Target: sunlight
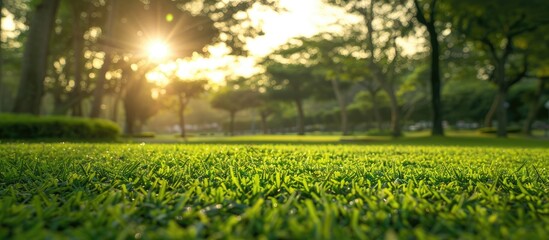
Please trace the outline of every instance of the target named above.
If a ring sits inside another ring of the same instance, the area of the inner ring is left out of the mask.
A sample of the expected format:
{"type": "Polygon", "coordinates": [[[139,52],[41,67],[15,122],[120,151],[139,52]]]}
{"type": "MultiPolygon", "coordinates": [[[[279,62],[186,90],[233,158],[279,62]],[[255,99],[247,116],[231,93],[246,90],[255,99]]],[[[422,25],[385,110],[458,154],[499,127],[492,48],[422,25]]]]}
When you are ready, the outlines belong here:
{"type": "Polygon", "coordinates": [[[168,57],[169,53],[169,47],[165,42],[158,40],[154,41],[153,41],[148,45],[147,49],[148,53],[150,59],[154,61],[159,61],[164,59],[168,57]]]}

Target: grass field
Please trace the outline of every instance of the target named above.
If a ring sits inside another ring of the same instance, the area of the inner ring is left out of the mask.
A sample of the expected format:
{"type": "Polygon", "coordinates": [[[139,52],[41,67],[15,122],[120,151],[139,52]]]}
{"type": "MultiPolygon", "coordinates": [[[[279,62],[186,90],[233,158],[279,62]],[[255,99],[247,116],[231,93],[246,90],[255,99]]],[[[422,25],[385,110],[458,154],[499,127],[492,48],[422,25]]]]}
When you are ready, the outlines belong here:
{"type": "Polygon", "coordinates": [[[263,144],[277,139],[259,141],[252,145],[253,139],[225,139],[226,144],[46,144],[5,143],[0,145],[0,239],[36,239],[59,238],[94,239],[174,239],[197,238],[225,239],[229,238],[264,239],[409,239],[451,238],[476,239],[542,239],[549,235],[549,152],[545,141],[471,139],[462,137],[446,139],[430,138],[405,139],[394,142],[380,142],[329,144],[331,140],[303,141],[308,144],[263,144]]]}

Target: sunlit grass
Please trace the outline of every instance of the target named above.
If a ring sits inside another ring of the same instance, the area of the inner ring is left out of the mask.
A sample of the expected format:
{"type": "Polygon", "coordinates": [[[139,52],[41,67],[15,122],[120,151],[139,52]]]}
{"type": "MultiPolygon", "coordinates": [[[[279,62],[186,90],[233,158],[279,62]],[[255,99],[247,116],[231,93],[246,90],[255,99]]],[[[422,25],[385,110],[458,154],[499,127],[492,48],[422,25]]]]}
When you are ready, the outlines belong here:
{"type": "Polygon", "coordinates": [[[370,136],[362,134],[357,134],[350,136],[342,136],[337,133],[330,135],[307,135],[303,136],[295,135],[255,135],[229,136],[218,135],[212,136],[193,136],[183,139],[176,135],[159,135],[152,139],[131,139],[132,142],[159,143],[176,143],[199,144],[203,143],[234,144],[336,144],[394,145],[425,146],[431,145],[436,146],[477,146],[484,147],[488,146],[501,147],[510,147],[549,148],[549,141],[545,139],[541,139],[526,137],[518,134],[514,135],[510,135],[508,139],[499,139],[492,135],[485,134],[481,134],[475,131],[447,131],[446,137],[431,137],[429,131],[421,131],[417,132],[409,132],[405,133],[405,137],[395,139],[388,136],[370,136]]]}
{"type": "Polygon", "coordinates": [[[111,144],[2,144],[0,151],[0,239],[30,239],[69,238],[90,239],[165,238],[180,239],[196,238],[297,239],[375,239],[393,237],[404,239],[412,238],[513,239],[539,239],[549,234],[549,151],[545,148],[452,147],[380,145],[228,145],[204,144],[189,145],[111,144]]]}

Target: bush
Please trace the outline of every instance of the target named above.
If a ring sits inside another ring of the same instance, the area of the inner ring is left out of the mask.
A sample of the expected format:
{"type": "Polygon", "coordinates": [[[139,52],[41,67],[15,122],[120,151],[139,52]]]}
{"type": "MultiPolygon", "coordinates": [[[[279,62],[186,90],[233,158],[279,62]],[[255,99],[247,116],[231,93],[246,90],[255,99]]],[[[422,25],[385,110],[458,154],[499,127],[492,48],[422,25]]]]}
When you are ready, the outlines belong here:
{"type": "Polygon", "coordinates": [[[119,135],[120,130],[117,124],[107,120],[65,117],[63,116],[42,116],[22,115],[0,114],[0,139],[46,139],[50,138],[69,139],[114,139],[119,135]]]}
{"type": "MultiPolygon", "coordinates": [[[[477,130],[483,134],[496,134],[497,132],[497,128],[481,128],[477,130]]],[[[507,129],[507,133],[520,133],[521,131],[522,130],[518,127],[508,127],[507,129]]]]}

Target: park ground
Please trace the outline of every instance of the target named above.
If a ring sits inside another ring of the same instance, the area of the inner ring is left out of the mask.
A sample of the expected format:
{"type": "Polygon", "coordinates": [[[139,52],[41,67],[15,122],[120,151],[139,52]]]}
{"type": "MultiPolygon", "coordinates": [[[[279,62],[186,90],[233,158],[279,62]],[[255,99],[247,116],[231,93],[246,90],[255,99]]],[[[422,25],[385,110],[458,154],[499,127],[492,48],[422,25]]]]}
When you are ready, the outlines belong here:
{"type": "Polygon", "coordinates": [[[0,143],[0,239],[193,239],[198,238],[221,239],[426,239],[453,238],[476,239],[542,239],[549,234],[549,141],[542,139],[513,136],[507,140],[467,133],[451,133],[445,138],[429,137],[424,133],[416,133],[395,141],[387,137],[291,136],[190,137],[186,142],[173,136],[161,136],[151,139],[126,140],[115,143],[88,143],[16,142],[0,143]]]}

